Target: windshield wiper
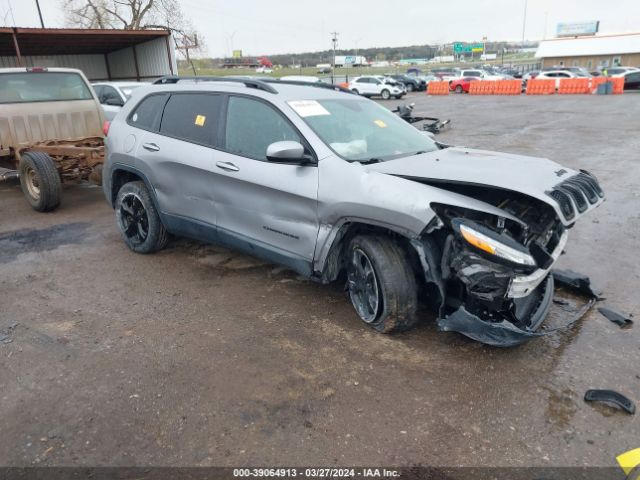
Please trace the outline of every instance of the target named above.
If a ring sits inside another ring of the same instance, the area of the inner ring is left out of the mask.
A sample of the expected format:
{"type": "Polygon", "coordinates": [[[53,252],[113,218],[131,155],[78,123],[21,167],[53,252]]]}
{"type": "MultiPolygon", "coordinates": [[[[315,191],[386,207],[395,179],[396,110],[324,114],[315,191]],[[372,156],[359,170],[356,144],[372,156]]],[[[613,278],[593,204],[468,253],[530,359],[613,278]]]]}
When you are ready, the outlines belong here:
{"type": "Polygon", "coordinates": [[[367,160],[361,160],[360,163],[365,165],[368,164],[373,164],[381,162],[382,160],[378,158],[371,158],[367,160]]]}

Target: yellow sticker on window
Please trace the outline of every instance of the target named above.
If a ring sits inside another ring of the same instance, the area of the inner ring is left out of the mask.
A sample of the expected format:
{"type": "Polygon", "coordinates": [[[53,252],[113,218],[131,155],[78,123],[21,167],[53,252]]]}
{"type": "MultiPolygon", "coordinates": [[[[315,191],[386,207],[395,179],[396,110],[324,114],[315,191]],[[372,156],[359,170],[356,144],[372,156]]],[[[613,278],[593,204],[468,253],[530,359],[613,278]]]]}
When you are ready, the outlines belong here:
{"type": "Polygon", "coordinates": [[[206,116],[202,115],[197,115],[195,119],[195,125],[200,126],[204,126],[206,120],[206,116]]]}
{"type": "Polygon", "coordinates": [[[387,125],[384,121],[380,120],[374,120],[374,122],[378,127],[382,128],[386,128],[387,126],[387,125]]]}

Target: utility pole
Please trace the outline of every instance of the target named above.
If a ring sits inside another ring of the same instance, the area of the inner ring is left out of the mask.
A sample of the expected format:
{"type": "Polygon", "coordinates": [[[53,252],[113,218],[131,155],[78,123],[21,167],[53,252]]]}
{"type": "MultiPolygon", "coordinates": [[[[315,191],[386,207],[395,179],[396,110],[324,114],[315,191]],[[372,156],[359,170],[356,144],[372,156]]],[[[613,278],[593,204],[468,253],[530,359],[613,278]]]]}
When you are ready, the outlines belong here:
{"type": "Polygon", "coordinates": [[[44,30],[45,27],[41,10],[39,2],[39,0],[35,0],[40,21],[41,25],[41,26],[44,30]]]}
{"type": "Polygon", "coordinates": [[[333,58],[332,79],[332,83],[334,83],[334,78],[336,66],[336,52],[338,41],[338,37],[339,33],[337,32],[332,32],[331,34],[332,36],[333,54],[333,58]]]}
{"type": "Polygon", "coordinates": [[[176,39],[176,49],[180,50],[184,50],[187,62],[191,65],[194,75],[197,76],[197,72],[194,64],[190,57],[189,50],[192,49],[196,49],[199,47],[197,35],[194,35],[193,39],[186,35],[185,34],[181,40],[182,42],[181,46],[176,39]]]}
{"type": "Polygon", "coordinates": [[[524,5],[523,23],[522,36],[522,49],[524,49],[525,39],[526,20],[527,12],[527,0],[525,0],[524,5]]]}

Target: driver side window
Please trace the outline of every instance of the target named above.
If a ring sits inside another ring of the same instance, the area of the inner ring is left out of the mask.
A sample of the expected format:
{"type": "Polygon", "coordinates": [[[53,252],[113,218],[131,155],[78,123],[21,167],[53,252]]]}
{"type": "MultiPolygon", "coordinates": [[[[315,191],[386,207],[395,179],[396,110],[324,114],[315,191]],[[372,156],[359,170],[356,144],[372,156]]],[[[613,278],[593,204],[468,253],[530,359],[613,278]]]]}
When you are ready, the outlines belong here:
{"type": "Polygon", "coordinates": [[[263,102],[245,97],[231,96],[229,99],[225,130],[225,150],[230,153],[263,161],[267,160],[266,153],[269,144],[280,141],[294,141],[302,143],[302,139],[284,116],[268,105],[263,102]]]}

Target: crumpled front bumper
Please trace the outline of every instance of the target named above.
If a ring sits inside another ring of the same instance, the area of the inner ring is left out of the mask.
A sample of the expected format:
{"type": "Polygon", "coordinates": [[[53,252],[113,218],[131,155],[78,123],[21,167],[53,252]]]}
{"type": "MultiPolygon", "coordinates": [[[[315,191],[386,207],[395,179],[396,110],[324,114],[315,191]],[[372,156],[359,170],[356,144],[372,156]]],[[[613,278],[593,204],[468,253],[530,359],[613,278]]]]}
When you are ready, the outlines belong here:
{"type": "Polygon", "coordinates": [[[557,329],[540,332],[536,332],[550,310],[554,292],[554,279],[549,274],[544,282],[536,288],[545,289],[541,294],[539,305],[530,315],[527,331],[507,321],[497,322],[485,320],[469,312],[462,306],[451,314],[438,320],[438,328],[443,331],[455,331],[475,340],[492,346],[505,347],[515,346],[523,343],[532,338],[546,335],[557,329]]]}

